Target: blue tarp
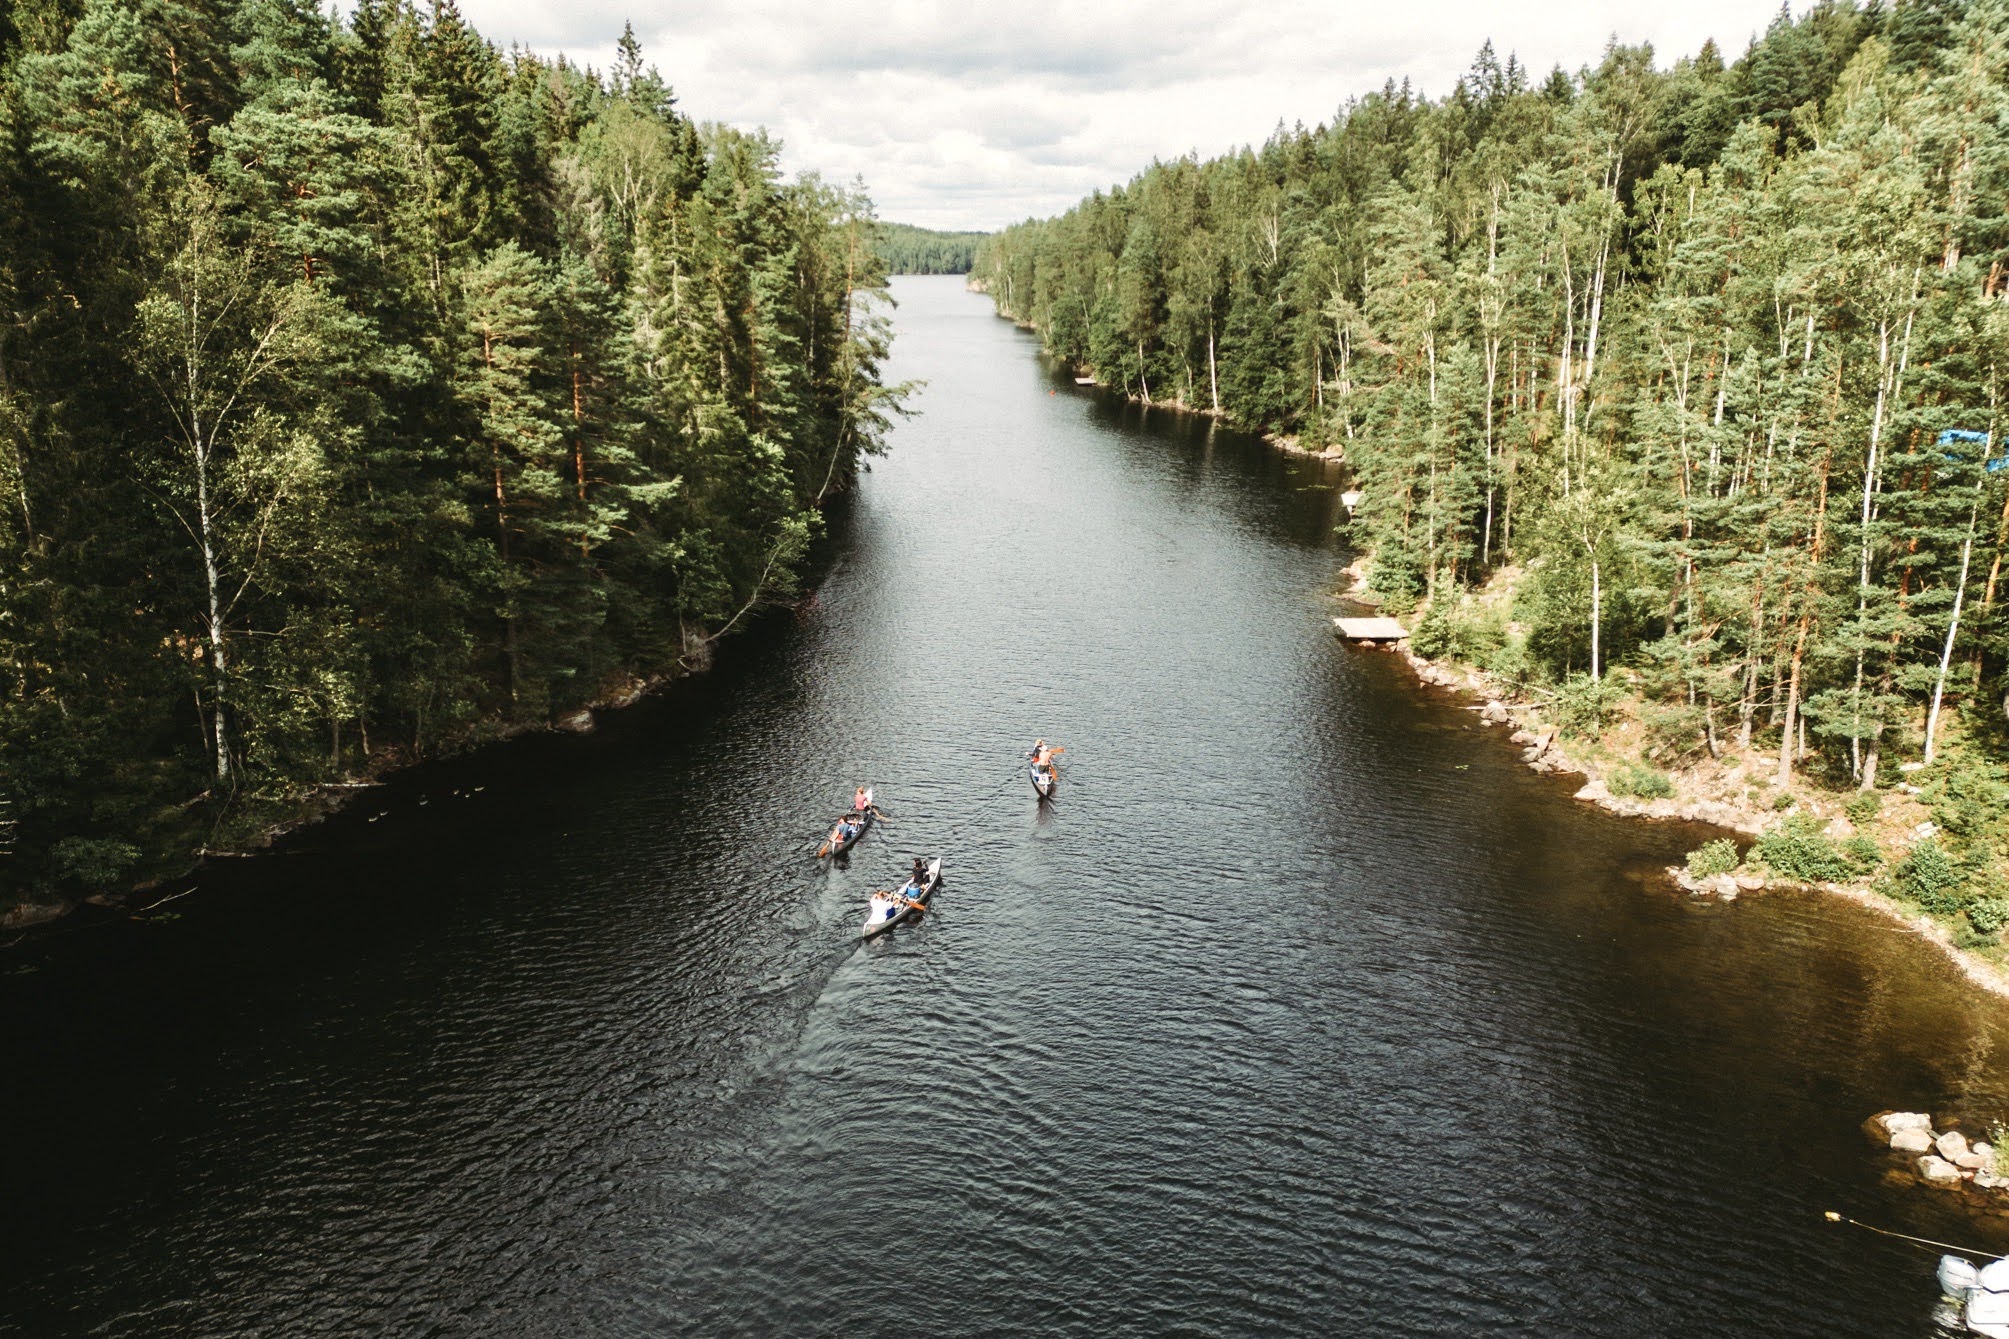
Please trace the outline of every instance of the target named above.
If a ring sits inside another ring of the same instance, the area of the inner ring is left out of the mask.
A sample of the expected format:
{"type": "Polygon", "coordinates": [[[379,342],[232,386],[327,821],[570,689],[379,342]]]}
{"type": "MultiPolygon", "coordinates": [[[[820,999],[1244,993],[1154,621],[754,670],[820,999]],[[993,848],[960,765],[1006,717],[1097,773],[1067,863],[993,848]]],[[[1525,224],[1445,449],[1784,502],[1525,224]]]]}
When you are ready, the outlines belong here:
{"type": "MultiPolygon", "coordinates": [[[[1979,444],[1984,448],[1983,453],[1986,471],[1990,473],[1998,472],[2009,467],[2009,454],[1988,459],[1993,444],[1990,434],[1971,430],[1947,429],[1938,434],[1937,444],[1943,448],[1961,444],[1979,444]]],[[[1947,459],[1958,459],[1949,453],[1947,459]]]]}

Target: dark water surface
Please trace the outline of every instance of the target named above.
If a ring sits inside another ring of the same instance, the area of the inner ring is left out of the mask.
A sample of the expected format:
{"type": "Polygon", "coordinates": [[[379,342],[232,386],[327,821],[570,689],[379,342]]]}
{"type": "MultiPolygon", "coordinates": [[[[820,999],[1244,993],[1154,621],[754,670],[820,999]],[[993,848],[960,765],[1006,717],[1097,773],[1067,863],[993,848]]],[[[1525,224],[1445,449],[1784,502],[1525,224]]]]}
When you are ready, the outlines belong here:
{"type": "Polygon", "coordinates": [[[275,856],[213,868],[177,919],[66,936],[0,957],[1,1332],[134,1335],[1183,1334],[1930,1335],[1931,1256],[1819,1222],[1824,1207],[1981,1244],[2004,1235],[1884,1176],[1857,1123],[1882,1105],[2009,1115],[2004,1011],[1866,912],[1796,895],[1697,906],[1645,878],[1703,834],[1612,820],[1525,771],[1457,705],[1423,697],[1392,658],[1336,646],[1324,623],[1336,562],[1334,477],[1225,432],[1080,396],[955,280],[903,280],[897,375],[928,379],[919,407],[837,528],[835,563],[812,609],[766,621],[707,678],[605,722],[595,738],[529,740],[402,778],[275,856]],[[854,939],[866,892],[919,850],[948,855],[938,915],[868,946],[854,939]],[[897,821],[826,875],[807,856],[823,817],[864,777],[897,821]],[[1014,758],[1036,732],[1067,745],[1060,801],[1041,817],[1014,758]]]}

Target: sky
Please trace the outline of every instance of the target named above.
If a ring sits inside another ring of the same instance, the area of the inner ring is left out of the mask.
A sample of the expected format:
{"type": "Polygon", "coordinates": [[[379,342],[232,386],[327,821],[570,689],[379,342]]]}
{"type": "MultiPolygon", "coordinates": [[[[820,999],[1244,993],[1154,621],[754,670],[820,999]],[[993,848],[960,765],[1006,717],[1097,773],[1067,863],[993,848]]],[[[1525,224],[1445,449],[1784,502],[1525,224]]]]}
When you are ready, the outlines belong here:
{"type": "Polygon", "coordinates": [[[1694,0],[1672,5],[1625,0],[1094,0],[1071,3],[914,0],[459,0],[464,14],[488,39],[608,69],[624,22],[632,21],[647,63],[655,64],[693,118],[768,129],[784,142],[784,166],[844,182],[862,176],[882,218],[937,228],[986,230],[1063,211],[1089,192],[1128,180],[1155,158],[1210,157],[1265,140],[1278,124],[1327,122],[1346,99],[1406,78],[1423,95],[1443,96],[1489,37],[1503,61],[1511,51],[1540,78],[1557,63],[1571,70],[1596,62],[1607,41],[1650,42],[1662,67],[1693,53],[1711,36],[1731,59],[1778,13],[1778,0],[1694,0]]]}

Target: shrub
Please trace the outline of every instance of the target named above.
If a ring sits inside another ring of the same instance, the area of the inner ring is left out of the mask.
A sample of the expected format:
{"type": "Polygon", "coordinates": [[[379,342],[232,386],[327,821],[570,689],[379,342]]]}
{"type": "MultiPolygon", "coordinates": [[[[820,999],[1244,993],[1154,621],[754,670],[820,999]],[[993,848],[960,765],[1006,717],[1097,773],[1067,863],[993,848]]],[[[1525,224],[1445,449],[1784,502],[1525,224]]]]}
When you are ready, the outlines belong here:
{"type": "Polygon", "coordinates": [[[1429,608],[1423,611],[1423,620],[1409,636],[1409,647],[1419,655],[1433,660],[1456,653],[1458,638],[1457,622],[1451,615],[1451,602],[1447,600],[1431,600],[1429,608]]]}
{"type": "Polygon", "coordinates": [[[1674,794],[1674,787],[1666,774],[1640,764],[1629,763],[1610,774],[1607,783],[1608,789],[1616,796],[1650,799],[1668,798],[1674,794]]]}
{"type": "Polygon", "coordinates": [[[1644,703],[1638,712],[1646,735],[1648,756],[1681,759],[1700,753],[1707,747],[1704,732],[1704,713],[1702,708],[1684,703],[1644,703]]]}
{"type": "Polygon", "coordinates": [[[1860,872],[1867,873],[1877,868],[1883,862],[1883,853],[1877,842],[1866,834],[1856,834],[1844,840],[1840,845],[1841,852],[1860,872]]]}
{"type": "Polygon", "coordinates": [[[1773,831],[1760,838],[1751,849],[1752,858],[1785,877],[1806,882],[1844,881],[1856,872],[1849,859],[1822,831],[1820,821],[1808,815],[1794,815],[1773,831]]]}
{"type": "Polygon", "coordinates": [[[1719,839],[1708,843],[1688,853],[1686,860],[1688,872],[1695,879],[1705,879],[1733,871],[1739,865],[1739,857],[1734,843],[1727,839],[1719,839]]]}
{"type": "Polygon", "coordinates": [[[1771,807],[1774,811],[1783,812],[1792,808],[1797,802],[1797,797],[1790,793],[1782,791],[1771,800],[1771,807]]]}
{"type": "Polygon", "coordinates": [[[1485,659],[1484,668],[1514,692],[1523,690],[1536,678],[1537,666],[1522,637],[1506,637],[1500,646],[1485,659]]]}
{"type": "Polygon", "coordinates": [[[1866,824],[1873,820],[1880,811],[1882,804],[1882,793],[1872,791],[1859,791],[1844,803],[1844,811],[1851,822],[1859,826],[1866,824]]]}
{"type": "Polygon", "coordinates": [[[125,878],[142,853],[134,846],[114,839],[71,837],[56,843],[51,852],[54,864],[64,877],[95,890],[113,889],[125,878]]]}
{"type": "Polygon", "coordinates": [[[2009,922],[2009,898],[1995,897],[1978,897],[1968,904],[1965,911],[1966,918],[1978,934],[1996,936],[2009,922]]]}
{"type": "Polygon", "coordinates": [[[1593,737],[1601,732],[1606,717],[1611,713],[1623,696],[1623,688],[1611,678],[1594,680],[1586,673],[1571,677],[1557,689],[1553,704],[1559,727],[1566,734],[1578,737],[1593,737]]]}
{"type": "Polygon", "coordinates": [[[1919,843],[1892,871],[1895,890],[1899,896],[1915,902],[1923,909],[1934,914],[1949,915],[1961,910],[1970,899],[1963,889],[1964,877],[1935,840],[1928,839],[1919,843]]]}

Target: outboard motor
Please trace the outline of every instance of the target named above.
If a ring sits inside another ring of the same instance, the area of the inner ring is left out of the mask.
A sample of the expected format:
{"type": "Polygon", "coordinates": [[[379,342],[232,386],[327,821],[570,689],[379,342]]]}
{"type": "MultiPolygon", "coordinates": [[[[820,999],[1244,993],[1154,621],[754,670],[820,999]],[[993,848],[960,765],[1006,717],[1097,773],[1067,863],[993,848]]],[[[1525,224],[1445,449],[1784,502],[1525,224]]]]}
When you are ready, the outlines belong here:
{"type": "Polygon", "coordinates": [[[1959,1256],[1949,1254],[1941,1256],[1937,1271],[1938,1281],[1945,1295],[1958,1300],[1964,1300],[1981,1286],[1980,1271],[1974,1264],[1959,1256]]]}

